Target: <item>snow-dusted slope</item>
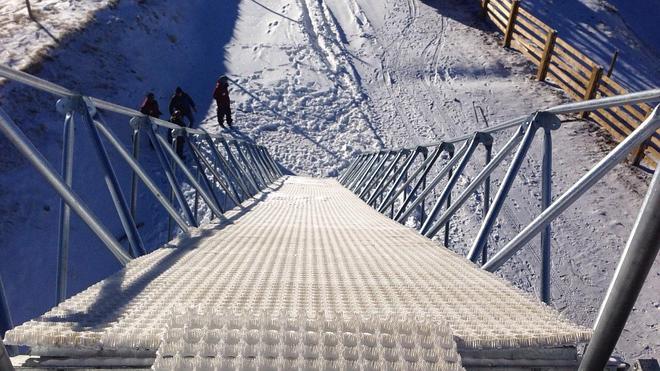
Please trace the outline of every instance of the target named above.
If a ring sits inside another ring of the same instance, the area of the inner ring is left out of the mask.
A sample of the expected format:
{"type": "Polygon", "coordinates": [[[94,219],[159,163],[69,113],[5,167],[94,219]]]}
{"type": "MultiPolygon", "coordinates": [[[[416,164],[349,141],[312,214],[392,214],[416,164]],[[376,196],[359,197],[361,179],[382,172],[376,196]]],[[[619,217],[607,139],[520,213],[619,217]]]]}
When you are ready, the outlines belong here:
{"type": "Polygon", "coordinates": [[[0,51],[0,63],[16,68],[24,68],[48,54],[49,49],[56,48],[73,33],[84,28],[93,18],[95,12],[106,7],[116,5],[117,0],[72,1],[54,0],[30,1],[33,16],[36,22],[29,18],[25,0],[0,0],[0,43],[3,47],[0,51]]]}
{"type": "MultiPolygon", "coordinates": [[[[359,151],[427,142],[463,134],[484,127],[483,121],[475,122],[473,105],[481,106],[491,124],[564,101],[562,93],[529,79],[535,70],[521,56],[498,46],[494,30],[481,18],[477,1],[441,0],[250,0],[221,2],[196,0],[172,3],[120,2],[117,8],[101,10],[83,32],[74,35],[41,65],[40,75],[86,93],[133,106],[146,90],[154,90],[162,106],[175,86],[180,84],[197,100],[201,115],[208,111],[204,127],[217,131],[210,94],[217,75],[227,72],[234,82],[231,88],[237,127],[230,134],[253,138],[265,145],[282,165],[294,173],[324,176],[338,174],[359,151]]],[[[553,249],[554,306],[575,321],[587,325],[593,321],[649,180],[632,169],[621,166],[590,194],[554,224],[553,249]]],[[[1,260],[16,263],[0,265],[17,323],[41,313],[53,303],[50,294],[54,281],[57,198],[37,181],[36,175],[9,151],[4,151],[0,179],[0,209],[4,214],[0,222],[1,260]]],[[[59,164],[61,118],[52,112],[53,100],[10,84],[0,89],[0,104],[19,118],[19,124],[55,164],[59,164]]],[[[608,145],[592,125],[568,122],[555,135],[555,193],[561,192],[604,153],[608,145]]],[[[534,146],[489,244],[497,248],[538,212],[540,151],[534,146]]],[[[655,355],[660,348],[657,333],[660,274],[655,268],[618,347],[626,356],[655,355]]],[[[78,238],[72,258],[72,292],[76,292],[116,270],[114,261],[79,223],[74,230],[78,238]]],[[[537,247],[533,244],[501,272],[525,290],[534,291],[539,263],[537,247]]],[[[476,197],[452,223],[452,250],[463,251],[475,234],[480,211],[476,197]]],[[[80,156],[76,187],[89,199],[103,190],[90,156],[80,156]]],[[[145,237],[151,248],[163,242],[162,225],[157,225],[158,207],[144,209],[145,228],[155,231],[145,237]]],[[[98,197],[92,202],[96,210],[108,208],[110,200],[98,197]]],[[[104,216],[119,236],[121,227],[112,213],[104,216]]],[[[128,144],[126,122],[117,120],[116,127],[128,144]]],[[[496,149],[507,137],[502,135],[495,137],[496,149]]],[[[461,186],[476,170],[469,168],[461,186]]],[[[146,195],[141,202],[150,205],[154,202],[146,195]]],[[[9,148],[2,138],[2,148],[9,148]]]]}

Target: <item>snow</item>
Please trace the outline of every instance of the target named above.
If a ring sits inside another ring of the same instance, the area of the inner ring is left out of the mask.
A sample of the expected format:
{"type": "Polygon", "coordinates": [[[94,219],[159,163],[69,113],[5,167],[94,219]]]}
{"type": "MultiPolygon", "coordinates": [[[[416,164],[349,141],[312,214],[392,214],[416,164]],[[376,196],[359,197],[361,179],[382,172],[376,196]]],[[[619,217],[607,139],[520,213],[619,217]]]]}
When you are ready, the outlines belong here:
{"type": "MultiPolygon", "coordinates": [[[[565,101],[563,93],[531,79],[535,70],[520,54],[498,47],[497,31],[481,18],[477,1],[437,0],[244,0],[240,2],[193,1],[171,3],[122,1],[109,8],[109,2],[41,0],[34,8],[50,5],[59,12],[38,19],[64,42],[54,45],[33,25],[4,27],[1,36],[0,62],[28,68],[42,77],[91,95],[135,108],[145,91],[154,91],[163,108],[175,86],[180,85],[198,102],[198,116],[207,116],[203,127],[218,132],[211,93],[218,75],[229,75],[237,128],[227,134],[256,139],[289,171],[300,175],[335,176],[345,169],[358,152],[388,147],[409,146],[461,135],[485,127],[484,120],[474,121],[474,105],[482,107],[490,125],[565,101]],[[52,45],[46,57],[40,57],[47,46],[52,45]]],[[[553,224],[553,306],[580,325],[592,324],[647,187],[649,176],[622,164],[553,224]]],[[[53,305],[57,231],[58,199],[1,137],[0,186],[0,268],[17,324],[40,314],[53,305]]],[[[62,118],[53,112],[53,98],[8,82],[0,88],[0,103],[57,168],[60,162],[62,118]]],[[[617,13],[597,12],[604,25],[614,30],[610,39],[600,39],[601,60],[609,58],[608,40],[628,40],[636,48],[624,49],[614,77],[629,75],[625,85],[636,87],[657,85],[658,66],[648,39],[653,39],[652,18],[635,23],[630,32],[621,30],[631,8],[620,2],[617,13]]],[[[554,133],[554,195],[566,189],[611,148],[611,143],[592,123],[570,122],[554,133]]],[[[491,239],[491,250],[500,247],[540,210],[540,141],[533,146],[491,239]]],[[[657,260],[617,349],[625,357],[659,356],[660,340],[657,336],[660,275],[657,260]]],[[[82,223],[76,220],[70,268],[71,295],[116,271],[119,267],[82,223]]],[[[101,179],[83,128],[78,131],[75,188],[118,236],[122,233],[101,179]]],[[[501,274],[526,291],[537,291],[539,256],[536,241],[502,269],[501,274]]],[[[482,213],[476,195],[452,222],[451,250],[463,253],[473,239],[482,213]]],[[[143,189],[139,219],[147,247],[154,249],[165,241],[164,212],[143,189]]],[[[585,0],[571,8],[565,7],[548,21],[564,38],[585,37],[583,32],[567,35],[576,24],[595,30],[584,21],[595,4],[585,0]]],[[[109,116],[114,131],[129,144],[127,120],[109,116]]],[[[476,173],[477,166],[470,166],[455,192],[459,192],[476,173]]],[[[128,169],[115,157],[121,180],[128,191],[128,169]]],[[[143,163],[154,171],[157,165],[144,145],[143,163]]],[[[0,7],[17,10],[21,0],[2,1],[0,7]]],[[[509,132],[495,136],[496,151],[508,138],[509,132]]],[[[529,1],[543,17],[543,1],[529,1]]],[[[494,191],[503,174],[502,169],[494,175],[494,191]]]]}

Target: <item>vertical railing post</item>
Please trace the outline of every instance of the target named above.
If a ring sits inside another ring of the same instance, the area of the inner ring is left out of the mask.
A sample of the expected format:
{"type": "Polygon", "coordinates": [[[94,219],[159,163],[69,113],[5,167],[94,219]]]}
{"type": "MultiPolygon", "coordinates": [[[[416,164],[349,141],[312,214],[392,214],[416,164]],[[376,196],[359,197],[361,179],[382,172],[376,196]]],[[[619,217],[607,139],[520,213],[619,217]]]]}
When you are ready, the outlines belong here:
{"type": "Polygon", "coordinates": [[[113,254],[121,264],[125,266],[131,259],[114,237],[85,204],[82,199],[71,190],[43,156],[35,147],[0,106],[0,133],[4,134],[7,138],[24,157],[57,193],[61,197],[66,201],[69,206],[90,228],[113,254]]]}
{"type": "MultiPolygon", "coordinates": [[[[188,233],[188,226],[185,220],[181,217],[171,201],[168,203],[165,195],[151,178],[147,175],[146,171],[142,168],[137,160],[124,147],[116,135],[105,125],[101,121],[96,121],[96,126],[99,131],[126,162],[148,189],[169,215],[179,226],[184,233],[188,233]]],[[[141,123],[137,124],[144,128],[148,121],[144,118],[139,118],[141,123]]]]}
{"type": "MultiPolygon", "coordinates": [[[[490,174],[485,178],[484,183],[483,216],[484,217],[486,216],[489,210],[490,204],[491,182],[490,174]]],[[[486,145],[485,158],[485,163],[487,167],[491,163],[492,157],[492,142],[490,145],[486,145]]],[[[487,240],[484,244],[482,251],[482,264],[486,263],[488,255],[488,245],[487,240]]]]}
{"type": "MultiPolygon", "coordinates": [[[[447,219],[444,230],[444,245],[445,249],[450,247],[449,241],[450,237],[450,223],[451,219],[447,219]]],[[[451,205],[451,190],[450,190],[446,198],[446,209],[448,209],[451,205]]],[[[453,177],[453,169],[449,168],[448,179],[448,183],[453,177]]]]}
{"type": "MultiPolygon", "coordinates": [[[[587,347],[579,367],[579,371],[602,370],[605,366],[622,332],[647,277],[658,255],[660,244],[660,171],[656,171],[634,226],[595,322],[593,335],[587,347]]],[[[655,168],[660,168],[660,164],[655,168]]]]}
{"type": "MultiPolygon", "coordinates": [[[[66,299],[67,295],[68,267],[70,236],[70,226],[71,210],[64,200],[60,198],[60,204],[59,227],[58,233],[59,237],[58,252],[58,261],[56,279],[57,286],[56,293],[56,304],[60,303],[66,299]]],[[[75,134],[75,124],[72,112],[68,112],[65,117],[63,131],[63,144],[62,155],[61,174],[66,185],[71,188],[73,180],[73,169],[75,134]]]]}
{"type": "MultiPolygon", "coordinates": [[[[130,120],[131,126],[133,127],[132,140],[132,154],[133,158],[136,162],[139,161],[140,139],[140,131],[141,123],[146,120],[142,117],[135,117],[130,120]]],[[[132,171],[131,180],[131,184],[130,207],[132,217],[135,219],[137,218],[137,214],[138,182],[138,177],[136,171],[132,171]]]]}
{"type": "Polygon", "coordinates": [[[516,20],[518,13],[520,2],[519,0],[513,0],[511,7],[510,14],[509,14],[507,26],[505,32],[503,45],[506,47],[510,47],[511,42],[515,26],[516,20]]]}
{"type": "Polygon", "coordinates": [[[144,255],[146,252],[135,222],[130,213],[130,209],[127,203],[113,167],[99,133],[93,120],[91,110],[96,114],[96,108],[90,103],[86,102],[83,97],[79,96],[74,98],[78,113],[86,124],[91,138],[92,143],[103,169],[104,179],[130,246],[133,257],[144,255]]]}
{"type": "Polygon", "coordinates": [[[484,220],[467,257],[471,261],[476,262],[485,244],[505,201],[527,153],[533,141],[535,135],[539,127],[552,126],[559,127],[560,121],[555,115],[544,112],[537,112],[529,121],[527,125],[527,130],[513,159],[505,175],[494,199],[492,207],[489,211],[484,220]]]}
{"type": "MultiPolygon", "coordinates": [[[[584,95],[583,100],[590,100],[594,98],[604,69],[600,66],[595,65],[592,68],[589,80],[584,95]]],[[[590,111],[585,111],[580,114],[580,118],[584,119],[588,117],[590,111]]]]}
{"type": "Polygon", "coordinates": [[[547,75],[548,70],[554,49],[555,44],[557,35],[557,30],[550,30],[547,34],[544,48],[542,56],[540,61],[536,78],[539,81],[544,81],[547,75]]]}
{"type": "MultiPolygon", "coordinates": [[[[423,198],[421,202],[420,213],[420,220],[423,224],[427,217],[425,208],[426,198],[423,198]]],[[[422,182],[421,186],[424,190],[427,186],[427,174],[423,174],[422,178],[422,182]]],[[[426,160],[428,157],[428,152],[424,152],[423,155],[423,160],[426,160]]]]}
{"type": "MultiPolygon", "coordinates": [[[[551,225],[549,222],[541,233],[541,299],[544,303],[549,304],[551,300],[551,273],[551,225]]],[[[552,201],[551,187],[552,181],[552,141],[551,132],[552,128],[546,126],[544,129],[544,140],[542,166],[542,210],[548,209],[552,201]]]]}

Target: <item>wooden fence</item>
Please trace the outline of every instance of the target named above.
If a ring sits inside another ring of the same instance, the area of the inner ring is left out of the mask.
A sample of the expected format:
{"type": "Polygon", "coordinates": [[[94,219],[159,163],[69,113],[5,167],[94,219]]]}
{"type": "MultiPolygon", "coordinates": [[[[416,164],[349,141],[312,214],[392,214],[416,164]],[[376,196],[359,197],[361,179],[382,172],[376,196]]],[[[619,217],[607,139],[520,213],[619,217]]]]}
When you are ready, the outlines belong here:
{"type": "MultiPolygon", "coordinates": [[[[603,74],[603,68],[584,54],[558,36],[556,31],[521,7],[519,0],[480,0],[485,15],[504,33],[503,45],[519,51],[538,66],[536,77],[537,81],[544,81],[549,78],[560,87],[571,97],[577,101],[629,93],[611,78],[603,74]]],[[[648,115],[653,107],[643,103],[599,110],[589,113],[581,113],[583,119],[588,116],[611,134],[614,139],[619,142],[632,132],[648,115]]],[[[660,130],[635,151],[632,157],[633,163],[653,169],[660,158],[660,130]]]]}

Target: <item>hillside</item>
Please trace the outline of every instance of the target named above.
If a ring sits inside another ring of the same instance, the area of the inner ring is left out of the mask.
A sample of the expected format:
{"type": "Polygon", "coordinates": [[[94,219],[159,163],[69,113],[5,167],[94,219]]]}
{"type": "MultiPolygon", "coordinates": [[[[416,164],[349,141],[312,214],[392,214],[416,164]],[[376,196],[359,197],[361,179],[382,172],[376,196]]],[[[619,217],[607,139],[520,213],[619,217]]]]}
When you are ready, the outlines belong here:
{"type": "MultiPolygon", "coordinates": [[[[153,91],[163,108],[176,86],[182,86],[197,102],[198,116],[209,131],[218,131],[211,93],[218,75],[227,74],[232,80],[231,91],[237,127],[226,134],[255,140],[266,147],[287,171],[302,175],[335,176],[345,169],[353,156],[361,151],[425,143],[468,133],[486,125],[474,117],[475,106],[481,106],[490,125],[566,101],[563,93],[529,78],[536,71],[521,55],[499,47],[496,30],[481,18],[477,1],[444,0],[390,0],[379,2],[364,0],[270,0],[161,2],[157,1],[71,2],[77,7],[59,8],[65,1],[43,0],[40,6],[49,4],[60,13],[39,13],[45,27],[63,36],[60,43],[35,44],[30,40],[45,37],[32,26],[5,28],[1,37],[0,62],[28,69],[42,77],[84,93],[133,107],[137,106],[145,92],[153,91]],[[53,21],[59,17],[71,19],[70,24],[53,21]]],[[[648,176],[630,167],[620,166],[553,225],[553,305],[573,321],[591,325],[647,188],[648,176]]],[[[37,315],[54,304],[58,199],[16,153],[6,150],[0,162],[0,255],[0,269],[17,324],[37,315]]],[[[10,82],[0,87],[0,105],[12,115],[49,160],[59,167],[62,119],[54,112],[54,99],[10,82]]],[[[555,133],[554,194],[559,194],[607,152],[611,144],[592,123],[570,121],[555,133]]],[[[490,242],[496,250],[539,211],[540,145],[536,142],[490,242]]],[[[657,337],[660,279],[657,263],[617,350],[629,358],[660,355],[660,341],[657,337]]],[[[75,240],[71,258],[71,295],[117,270],[118,265],[80,221],[73,223],[75,240]]],[[[75,187],[97,212],[112,210],[95,161],[83,130],[77,135],[75,187]]],[[[539,260],[535,241],[499,273],[526,291],[535,292],[539,260]]],[[[145,192],[139,201],[146,205],[139,215],[148,247],[153,250],[164,242],[163,214],[145,192]]],[[[475,201],[453,220],[451,250],[465,251],[476,231],[479,214],[475,201]]],[[[657,65],[648,61],[648,74],[639,74],[642,84],[657,85],[657,65]]],[[[129,144],[128,126],[124,119],[111,118],[116,132],[129,144]]],[[[121,228],[115,214],[105,212],[102,218],[119,237],[121,228]]],[[[0,0],[0,7],[15,9],[18,0],[0,0]]],[[[508,139],[506,132],[495,137],[495,149],[508,139]]],[[[468,169],[461,185],[477,173],[468,169]]],[[[125,180],[129,169],[118,166],[125,180]]],[[[4,138],[0,138],[2,148],[11,148],[4,138]]],[[[504,173],[494,175],[496,185],[504,173]]],[[[638,29],[627,38],[644,33],[638,29]]]]}

